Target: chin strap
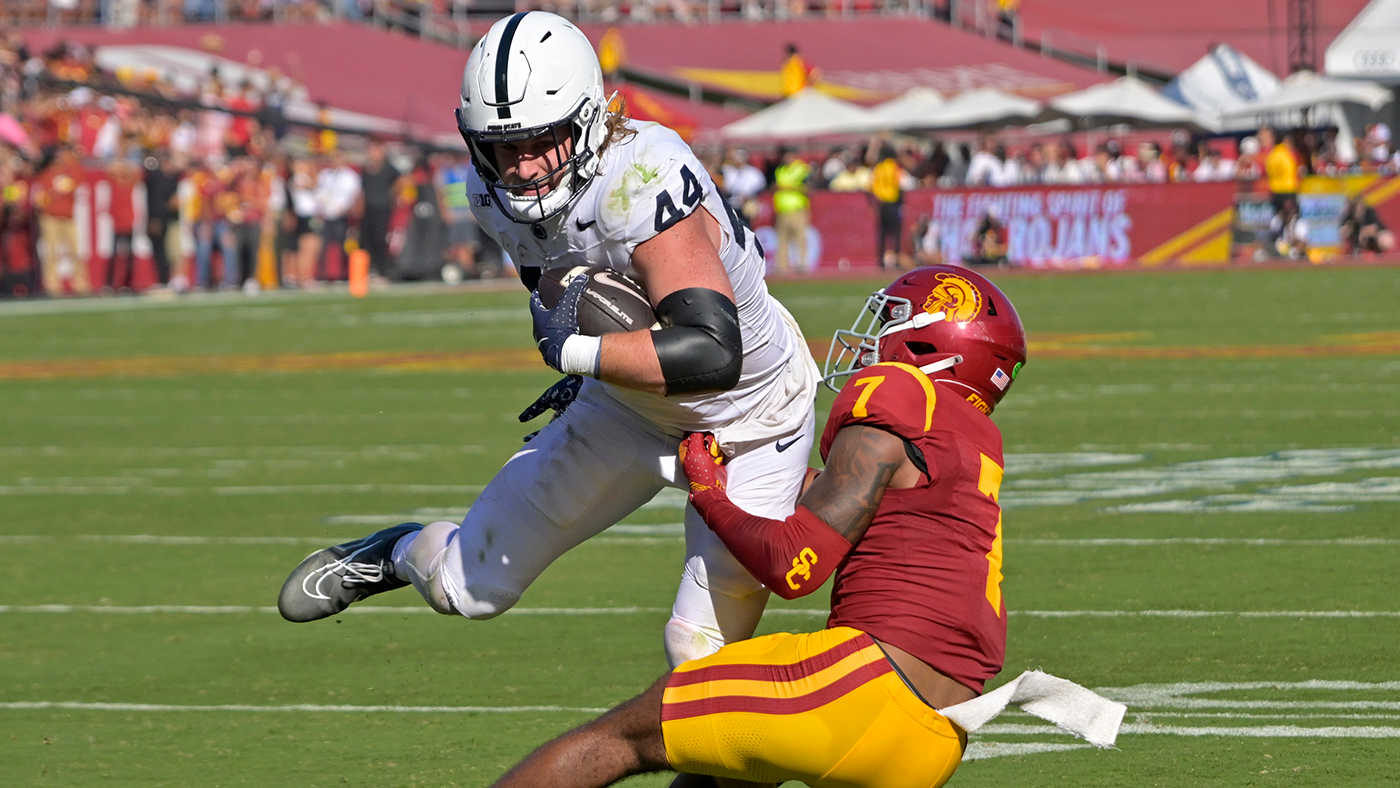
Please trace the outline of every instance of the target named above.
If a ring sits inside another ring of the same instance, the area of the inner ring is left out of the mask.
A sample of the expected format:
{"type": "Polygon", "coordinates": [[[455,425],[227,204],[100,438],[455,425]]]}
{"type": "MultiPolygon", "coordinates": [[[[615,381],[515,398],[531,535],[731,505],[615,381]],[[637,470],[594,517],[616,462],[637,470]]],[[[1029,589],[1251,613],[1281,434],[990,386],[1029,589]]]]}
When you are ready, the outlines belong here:
{"type": "MultiPolygon", "coordinates": [[[[880,341],[889,336],[903,331],[920,329],[939,321],[946,320],[947,316],[944,311],[933,313],[921,312],[908,320],[889,326],[880,332],[875,343],[877,348],[880,341]]],[[[965,359],[960,355],[956,355],[918,368],[924,373],[929,374],[946,369],[960,363],[965,359]]]]}
{"type": "Polygon", "coordinates": [[[935,322],[946,320],[946,313],[941,311],[936,313],[921,312],[909,320],[889,326],[882,330],[877,337],[876,342],[890,335],[903,331],[923,328],[935,322]]]}
{"type": "Polygon", "coordinates": [[[962,363],[964,359],[961,355],[955,355],[948,358],[926,365],[919,367],[920,371],[926,374],[929,374],[953,367],[957,364],[962,363]]]}

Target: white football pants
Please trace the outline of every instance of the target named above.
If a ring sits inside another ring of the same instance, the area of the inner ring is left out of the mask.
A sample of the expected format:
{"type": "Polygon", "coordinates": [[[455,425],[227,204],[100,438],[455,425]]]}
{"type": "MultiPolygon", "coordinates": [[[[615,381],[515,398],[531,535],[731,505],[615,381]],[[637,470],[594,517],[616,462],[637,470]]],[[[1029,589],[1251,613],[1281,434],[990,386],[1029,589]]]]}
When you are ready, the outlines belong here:
{"type": "MultiPolygon", "coordinates": [[[[504,613],[518,601],[527,587],[561,554],[616,523],[654,497],[665,485],[688,489],[676,457],[681,433],[669,433],[613,401],[594,381],[586,381],[578,399],[503,466],[471,508],[459,528],[429,527],[410,548],[425,569],[413,583],[435,609],[446,613],[444,602],[468,619],[488,619],[504,613]]],[[[665,640],[667,656],[673,666],[713,653],[725,644],[752,636],[770,593],[736,561],[689,505],[685,517],[687,555],[665,640]]],[[[804,479],[814,435],[814,415],[809,410],[801,429],[778,439],[738,445],[728,464],[728,495],[738,505],[755,515],[783,519],[792,514],[804,479]]]]}

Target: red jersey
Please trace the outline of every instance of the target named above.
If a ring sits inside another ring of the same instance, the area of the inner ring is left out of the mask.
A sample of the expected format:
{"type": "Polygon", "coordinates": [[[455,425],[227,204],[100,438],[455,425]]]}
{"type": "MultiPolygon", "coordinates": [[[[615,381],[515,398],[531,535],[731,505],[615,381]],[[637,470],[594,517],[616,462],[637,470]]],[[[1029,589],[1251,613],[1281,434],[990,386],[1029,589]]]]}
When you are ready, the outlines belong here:
{"type": "Polygon", "coordinates": [[[107,123],[108,113],[94,106],[84,106],[77,113],[79,129],[78,146],[87,154],[91,155],[102,127],[107,123]]]}
{"type": "Polygon", "coordinates": [[[39,207],[44,215],[72,219],[74,215],[76,190],[82,185],[85,175],[81,166],[75,164],[70,166],[55,163],[39,174],[37,183],[42,192],[43,202],[39,207]]]}
{"type": "Polygon", "coordinates": [[[115,174],[110,177],[111,195],[109,209],[109,213],[113,223],[113,230],[118,234],[129,234],[134,231],[135,221],[134,187],[137,180],[130,175],[115,174]]]}
{"type": "Polygon", "coordinates": [[[1005,655],[1006,613],[1000,590],[1002,557],[1001,516],[998,500],[1003,464],[1001,433],[988,417],[949,389],[936,390],[933,382],[915,367],[898,363],[878,363],[850,377],[835,400],[821,443],[821,454],[824,460],[838,431],[846,425],[868,425],[905,438],[922,456],[927,468],[922,485],[904,489],[886,488],[870,526],[835,574],[828,627],[850,626],[911,653],[942,673],[977,691],[1001,669],[1005,655]]]}
{"type": "MultiPolygon", "coordinates": [[[[235,145],[247,145],[251,139],[252,133],[251,122],[249,118],[243,115],[233,115],[228,130],[228,138],[235,145]]],[[[240,112],[251,112],[257,108],[252,101],[245,96],[234,96],[227,101],[225,105],[228,109],[240,112]]]]}

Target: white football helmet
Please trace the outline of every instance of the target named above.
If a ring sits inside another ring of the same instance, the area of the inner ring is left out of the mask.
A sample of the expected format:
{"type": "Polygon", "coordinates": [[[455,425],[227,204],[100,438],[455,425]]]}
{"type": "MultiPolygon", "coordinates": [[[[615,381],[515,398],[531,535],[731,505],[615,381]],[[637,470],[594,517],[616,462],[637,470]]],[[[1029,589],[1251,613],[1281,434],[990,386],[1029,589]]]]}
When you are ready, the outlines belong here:
{"type": "Polygon", "coordinates": [[[507,217],[519,223],[537,223],[560,213],[579,194],[598,170],[599,152],[606,135],[607,105],[599,60],[585,35],[566,19],[545,11],[520,12],[496,22],[472,50],[464,71],[457,119],[459,128],[471,151],[473,163],[498,206],[507,217]],[[557,144],[571,135],[573,148],[571,156],[546,175],[526,184],[503,185],[492,146],[497,143],[518,141],[552,132],[557,144]],[[529,188],[546,183],[567,169],[560,183],[541,195],[529,188]]]}

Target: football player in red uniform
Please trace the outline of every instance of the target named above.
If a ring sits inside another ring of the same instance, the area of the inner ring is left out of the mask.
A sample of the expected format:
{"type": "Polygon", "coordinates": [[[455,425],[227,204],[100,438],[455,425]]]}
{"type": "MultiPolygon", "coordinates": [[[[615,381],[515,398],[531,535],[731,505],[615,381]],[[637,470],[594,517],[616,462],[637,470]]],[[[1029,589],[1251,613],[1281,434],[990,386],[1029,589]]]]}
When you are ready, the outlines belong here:
{"type": "Polygon", "coordinates": [[[728,645],[711,656],[683,663],[644,693],[600,718],[545,745],[501,779],[497,786],[601,787],[630,774],[665,769],[759,783],[799,780],[814,786],[928,787],[945,782],[962,759],[967,735],[937,710],[974,698],[1003,665],[1006,611],[1000,590],[1002,547],[999,495],[1003,464],[1001,435],[988,417],[1027,359],[1024,332],[1012,303],[990,281],[965,269],[938,265],[911,271],[871,297],[852,330],[837,332],[827,362],[827,383],[848,377],[834,404],[820,445],[826,468],[809,483],[794,514],[782,521],[748,514],[726,496],[723,460],[711,436],[691,433],[681,447],[693,503],[710,527],[752,574],[785,599],[809,594],[835,573],[828,627],[817,633],[771,635],[728,645]]]}

